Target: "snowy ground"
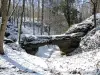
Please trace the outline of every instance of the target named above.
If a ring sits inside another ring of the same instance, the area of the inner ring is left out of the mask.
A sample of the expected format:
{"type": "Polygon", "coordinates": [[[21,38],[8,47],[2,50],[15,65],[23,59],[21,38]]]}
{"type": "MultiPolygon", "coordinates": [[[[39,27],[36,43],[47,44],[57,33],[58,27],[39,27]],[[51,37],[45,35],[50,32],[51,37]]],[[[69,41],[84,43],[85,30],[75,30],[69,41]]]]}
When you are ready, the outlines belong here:
{"type": "MultiPolygon", "coordinates": [[[[15,42],[14,44],[10,44],[6,45],[5,43],[4,48],[6,54],[3,56],[0,55],[0,75],[100,75],[100,52],[99,47],[94,50],[83,52],[85,51],[83,51],[79,48],[77,49],[72,53],[68,56],[62,56],[60,51],[58,47],[56,46],[44,46],[39,48],[39,50],[35,56],[27,54],[24,50],[22,50],[15,42]]],[[[22,29],[24,30],[24,34],[25,34],[25,30],[28,34],[32,31],[28,29],[26,28],[27,29],[22,29]],[[26,31],[28,30],[28,32],[26,31]]],[[[91,19],[91,17],[89,18],[85,21],[83,22],[91,22],[92,17],[91,19]]],[[[12,33],[13,34],[9,37],[8,38],[14,37],[15,38],[17,38],[17,34],[16,36],[13,36],[16,34],[12,33]]],[[[7,31],[13,32],[14,30],[13,26],[12,29],[7,31]]]]}
{"type": "MultiPolygon", "coordinates": [[[[60,52],[59,50],[55,50],[52,54],[52,55],[49,53],[46,54],[51,55],[51,57],[45,57],[46,52],[44,52],[44,56],[42,51],[41,55],[42,53],[42,57],[40,54],[41,57],[30,55],[25,52],[24,51],[24,50],[19,51],[17,50],[13,50],[12,47],[8,46],[9,45],[4,45],[4,47],[6,55],[2,56],[0,56],[0,75],[100,75],[96,73],[100,73],[100,69],[99,71],[100,65],[100,53],[99,49],[97,49],[93,51],[86,52],[82,52],[78,51],[78,53],[73,51],[72,56],[62,56],[61,57],[60,52]]],[[[78,48],[76,51],[79,50],[78,48]]],[[[49,48],[48,50],[50,50],[49,48]]]]}

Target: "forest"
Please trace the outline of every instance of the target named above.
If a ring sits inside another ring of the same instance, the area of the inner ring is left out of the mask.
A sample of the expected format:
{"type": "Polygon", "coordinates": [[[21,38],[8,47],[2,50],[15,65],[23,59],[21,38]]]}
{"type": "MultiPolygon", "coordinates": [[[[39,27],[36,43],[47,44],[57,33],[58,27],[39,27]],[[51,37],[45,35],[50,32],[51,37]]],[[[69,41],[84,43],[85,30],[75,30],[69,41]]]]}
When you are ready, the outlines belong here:
{"type": "Polygon", "coordinates": [[[100,0],[0,0],[0,75],[100,75],[100,0]]]}

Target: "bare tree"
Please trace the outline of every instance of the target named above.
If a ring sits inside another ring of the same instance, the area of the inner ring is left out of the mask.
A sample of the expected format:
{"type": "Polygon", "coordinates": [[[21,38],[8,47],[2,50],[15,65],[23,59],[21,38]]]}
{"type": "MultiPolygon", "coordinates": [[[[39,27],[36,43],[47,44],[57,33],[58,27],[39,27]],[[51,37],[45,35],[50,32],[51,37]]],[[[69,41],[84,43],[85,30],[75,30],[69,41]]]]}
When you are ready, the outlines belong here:
{"type": "Polygon", "coordinates": [[[23,19],[25,6],[25,0],[23,0],[23,6],[21,16],[21,20],[19,28],[18,38],[18,42],[20,45],[20,40],[21,36],[22,28],[23,19]]]}
{"type": "Polygon", "coordinates": [[[25,19],[26,21],[25,16],[25,10],[26,0],[25,0],[24,9],[24,28],[25,26],[25,19]]]}
{"type": "Polygon", "coordinates": [[[38,17],[38,21],[39,23],[40,13],[40,0],[38,0],[38,15],[37,19],[38,17]]]}
{"type": "Polygon", "coordinates": [[[9,14],[11,2],[11,0],[9,0],[8,6],[8,10],[7,14],[9,14]]]}
{"type": "MultiPolygon", "coordinates": [[[[15,24],[15,11],[14,11],[12,19],[12,23],[15,24]]],[[[15,7],[15,0],[13,0],[13,11],[15,7]]]]}
{"type": "MultiPolygon", "coordinates": [[[[40,18],[40,0],[38,0],[38,13],[37,20],[39,24],[40,18]]],[[[39,26],[38,28],[38,33],[39,31],[39,26]]]]}
{"type": "Polygon", "coordinates": [[[8,8],[7,9],[8,4],[8,0],[1,0],[1,10],[2,22],[0,28],[0,54],[4,55],[2,54],[4,54],[3,43],[5,33],[7,24],[8,16],[7,12],[8,8]]]}
{"type": "Polygon", "coordinates": [[[30,20],[31,22],[32,10],[32,5],[31,7],[32,0],[29,0],[30,12],[30,20]]]}
{"type": "Polygon", "coordinates": [[[35,35],[35,31],[34,20],[34,0],[32,0],[32,4],[33,14],[33,35],[35,35]]]}
{"type": "Polygon", "coordinates": [[[43,23],[44,19],[44,0],[42,0],[42,8],[41,19],[41,25],[42,23],[41,30],[41,36],[43,33],[43,27],[44,21],[43,23]]]}
{"type": "Polygon", "coordinates": [[[91,2],[93,5],[93,9],[94,21],[94,25],[96,28],[96,14],[97,8],[98,0],[91,0],[91,2]]]}

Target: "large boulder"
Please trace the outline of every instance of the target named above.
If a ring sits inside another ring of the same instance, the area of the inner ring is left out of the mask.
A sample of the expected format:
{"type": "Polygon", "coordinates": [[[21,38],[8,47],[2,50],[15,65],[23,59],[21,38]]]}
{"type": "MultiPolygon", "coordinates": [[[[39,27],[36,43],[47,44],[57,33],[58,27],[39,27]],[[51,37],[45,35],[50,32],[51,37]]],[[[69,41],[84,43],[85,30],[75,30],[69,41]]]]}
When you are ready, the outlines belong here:
{"type": "Polygon", "coordinates": [[[78,24],[72,25],[72,28],[71,26],[65,34],[67,34],[65,35],[70,34],[80,32],[84,34],[83,37],[86,33],[87,35],[87,32],[94,28],[93,24],[91,23],[80,23],[78,24]]]}
{"type": "Polygon", "coordinates": [[[58,45],[60,49],[63,53],[67,55],[69,53],[73,51],[79,46],[79,41],[80,43],[81,37],[80,39],[81,34],[79,35],[78,33],[78,37],[76,34],[73,34],[73,36],[65,37],[63,39],[55,40],[52,41],[52,44],[57,45],[58,45]]]}
{"type": "Polygon", "coordinates": [[[37,53],[35,52],[37,52],[39,47],[44,45],[49,44],[46,42],[50,42],[48,41],[52,38],[48,36],[38,36],[30,35],[32,36],[22,35],[21,39],[21,43],[20,44],[23,49],[25,49],[26,52],[33,55],[37,53]]]}

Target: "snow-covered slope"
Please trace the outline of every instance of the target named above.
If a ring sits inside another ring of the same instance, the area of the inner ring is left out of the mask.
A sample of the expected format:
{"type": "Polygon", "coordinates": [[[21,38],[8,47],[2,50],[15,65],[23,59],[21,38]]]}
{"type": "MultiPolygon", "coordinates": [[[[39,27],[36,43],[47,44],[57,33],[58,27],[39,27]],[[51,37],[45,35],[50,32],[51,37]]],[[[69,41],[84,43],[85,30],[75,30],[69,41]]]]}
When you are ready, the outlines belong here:
{"type": "MultiPolygon", "coordinates": [[[[100,34],[99,19],[100,14],[96,14],[98,15],[98,27],[90,31],[86,36],[82,38],[82,40],[80,44],[80,47],[78,48],[68,56],[64,56],[60,55],[60,51],[58,47],[57,49],[57,46],[47,46],[41,47],[39,51],[36,55],[37,56],[27,54],[24,50],[23,50],[15,43],[4,45],[5,53],[7,53],[3,56],[0,55],[0,75],[100,75],[100,42],[100,34]]],[[[92,22],[93,17],[91,17],[86,20],[82,22],[86,23],[89,22],[89,23],[93,23],[92,22]]],[[[16,33],[11,33],[12,35],[7,38],[10,38],[14,36],[17,39],[17,38],[18,37],[13,35],[16,33]]],[[[10,31],[10,30],[7,31],[14,32],[14,30],[10,31]]],[[[65,35],[64,33],[63,35],[65,35]]],[[[77,28],[77,25],[76,26],[77,28]]]]}
{"type": "Polygon", "coordinates": [[[18,51],[14,50],[10,47],[8,45],[4,45],[5,53],[7,53],[3,56],[0,56],[0,70],[3,70],[4,67],[4,71],[0,71],[0,75],[25,75],[23,74],[28,75],[34,75],[32,74],[37,75],[49,75],[48,68],[47,64],[46,64],[44,59],[34,56],[30,55],[23,51],[18,51]]]}
{"type": "Polygon", "coordinates": [[[83,36],[82,40],[80,44],[80,47],[86,51],[86,50],[90,50],[93,49],[91,50],[96,49],[100,47],[100,26],[99,26],[95,28],[91,31],[84,37],[83,36]]]}
{"type": "Polygon", "coordinates": [[[100,59],[99,56],[100,58],[100,53],[99,49],[95,49],[94,51],[86,52],[82,52],[81,54],[80,49],[78,50],[79,49],[75,50],[78,51],[78,55],[77,52],[73,52],[72,55],[73,56],[62,56],[60,55],[60,51],[58,50],[54,51],[50,58],[44,58],[31,55],[28,54],[22,50],[21,51],[13,50],[12,47],[7,46],[9,45],[5,45],[4,47],[6,55],[2,56],[0,56],[0,75],[13,75],[11,74],[16,75],[71,75],[75,74],[80,75],[80,74],[83,75],[100,75],[98,74],[99,72],[100,59]]]}

